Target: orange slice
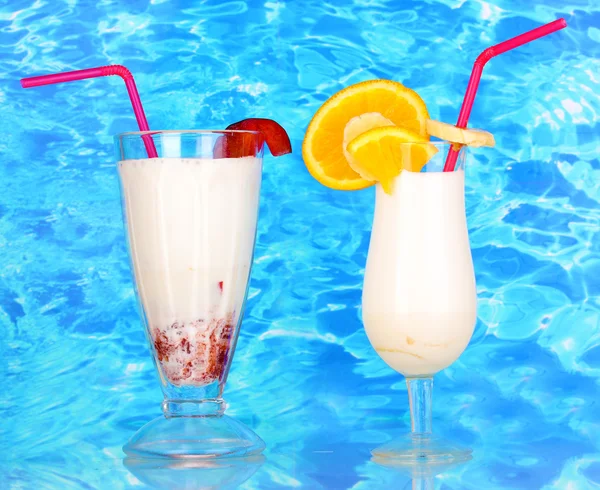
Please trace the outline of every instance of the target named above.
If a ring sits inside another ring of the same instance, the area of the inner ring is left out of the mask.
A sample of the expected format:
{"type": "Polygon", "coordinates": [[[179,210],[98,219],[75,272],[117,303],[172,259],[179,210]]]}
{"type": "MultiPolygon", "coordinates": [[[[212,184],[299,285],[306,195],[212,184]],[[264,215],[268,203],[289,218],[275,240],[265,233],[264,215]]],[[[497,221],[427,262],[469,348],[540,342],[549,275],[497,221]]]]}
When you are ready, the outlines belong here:
{"type": "Polygon", "coordinates": [[[385,192],[392,195],[394,179],[404,170],[415,172],[420,172],[423,167],[438,151],[436,147],[429,142],[428,138],[409,130],[398,127],[379,127],[363,133],[350,142],[347,149],[353,160],[353,166],[363,179],[380,182],[385,192]]]}
{"type": "Polygon", "coordinates": [[[388,80],[372,80],[352,85],[342,90],[326,101],[316,113],[308,126],[303,143],[303,158],[308,169],[314,178],[324,185],[339,190],[352,190],[361,189],[374,184],[370,181],[365,179],[352,169],[344,153],[344,132],[347,125],[353,118],[369,113],[377,113],[395,125],[413,131],[422,137],[426,137],[426,122],[429,118],[425,104],[418,94],[399,83],[388,80]]]}
{"type": "Polygon", "coordinates": [[[370,112],[352,118],[346,125],[344,129],[343,140],[342,146],[344,155],[351,168],[356,171],[353,166],[353,160],[347,149],[348,144],[355,138],[366,131],[379,127],[391,126],[395,126],[393,122],[376,112],[370,112]]]}

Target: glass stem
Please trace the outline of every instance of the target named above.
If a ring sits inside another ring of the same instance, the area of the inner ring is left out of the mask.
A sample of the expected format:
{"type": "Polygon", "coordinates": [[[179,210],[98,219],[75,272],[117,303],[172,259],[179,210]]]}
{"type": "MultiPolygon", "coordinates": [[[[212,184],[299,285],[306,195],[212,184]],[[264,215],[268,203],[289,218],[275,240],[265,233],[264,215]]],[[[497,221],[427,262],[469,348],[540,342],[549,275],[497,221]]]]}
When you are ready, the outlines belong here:
{"type": "Polygon", "coordinates": [[[435,490],[435,481],[433,476],[429,476],[424,478],[417,478],[412,480],[412,490],[435,490]]]}
{"type": "Polygon", "coordinates": [[[424,437],[430,436],[432,431],[432,400],[433,378],[406,378],[408,390],[411,420],[411,425],[412,435],[424,437]]]}

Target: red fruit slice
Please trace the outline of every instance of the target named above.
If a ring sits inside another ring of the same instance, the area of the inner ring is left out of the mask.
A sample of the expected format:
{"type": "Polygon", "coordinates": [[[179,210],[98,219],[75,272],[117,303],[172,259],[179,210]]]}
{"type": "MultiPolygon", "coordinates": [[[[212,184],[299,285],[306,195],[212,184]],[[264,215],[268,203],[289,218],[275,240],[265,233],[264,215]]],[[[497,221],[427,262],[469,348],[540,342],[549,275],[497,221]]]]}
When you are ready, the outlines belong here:
{"type": "Polygon", "coordinates": [[[237,130],[258,131],[262,133],[269,149],[273,156],[280,156],[292,152],[291,143],[288,134],[282,126],[273,120],[262,118],[249,118],[230,125],[225,129],[230,130],[237,130]]]}
{"type": "MultiPolygon", "coordinates": [[[[279,124],[273,120],[262,118],[250,118],[229,125],[226,130],[253,131],[259,131],[273,156],[279,156],[292,152],[290,140],[284,128],[279,124]]],[[[247,133],[230,133],[222,136],[218,139],[214,149],[214,154],[215,158],[237,158],[247,156],[254,156],[261,148],[263,144],[262,140],[257,141],[254,135],[247,133]]]]}

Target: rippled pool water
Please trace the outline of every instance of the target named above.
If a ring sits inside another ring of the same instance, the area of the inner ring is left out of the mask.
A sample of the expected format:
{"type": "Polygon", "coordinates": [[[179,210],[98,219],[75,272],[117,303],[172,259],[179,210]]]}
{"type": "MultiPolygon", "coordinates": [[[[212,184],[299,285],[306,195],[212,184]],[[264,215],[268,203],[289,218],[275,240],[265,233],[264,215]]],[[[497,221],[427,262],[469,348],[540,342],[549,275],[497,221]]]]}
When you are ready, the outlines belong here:
{"type": "Polygon", "coordinates": [[[405,383],[371,349],[360,322],[360,296],[374,202],[373,189],[345,194],[320,187],[305,170],[299,148],[310,117],[325,99],[349,83],[387,77],[404,83],[422,94],[433,118],[455,121],[473,61],[481,49],[564,15],[570,28],[491,61],[485,72],[470,123],[494,132],[498,147],[474,152],[467,172],[468,214],[479,292],[479,322],[470,345],[460,360],[435,378],[434,430],[474,447],[474,460],[462,466],[440,470],[436,489],[586,489],[600,486],[600,160],[600,124],[600,7],[596,0],[484,0],[217,1],[6,0],[0,3],[0,323],[0,478],[4,489],[109,489],[158,487],[183,489],[187,477],[199,488],[226,488],[222,482],[247,479],[241,488],[411,488],[411,475],[370,463],[368,451],[409,428],[405,383]],[[222,128],[231,122],[252,116],[275,118],[290,131],[295,154],[266,160],[257,248],[247,313],[226,391],[228,413],[253,427],[267,443],[266,459],[235,467],[159,470],[123,464],[121,447],[133,431],[160,413],[161,395],[136,309],[122,223],[112,135],[136,128],[121,80],[114,78],[26,90],[19,88],[20,77],[115,63],[125,64],[134,73],[152,129],[222,128]]]}

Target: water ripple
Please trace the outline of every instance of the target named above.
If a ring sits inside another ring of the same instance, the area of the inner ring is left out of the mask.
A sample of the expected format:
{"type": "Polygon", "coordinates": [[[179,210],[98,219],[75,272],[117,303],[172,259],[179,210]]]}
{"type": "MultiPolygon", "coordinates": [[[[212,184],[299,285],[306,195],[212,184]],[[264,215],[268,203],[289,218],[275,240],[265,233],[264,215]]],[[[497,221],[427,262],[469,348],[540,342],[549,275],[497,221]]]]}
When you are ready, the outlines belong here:
{"type": "Polygon", "coordinates": [[[112,155],[112,134],[136,128],[121,80],[111,78],[23,91],[16,80],[24,76],[121,62],[133,70],[152,128],[219,128],[250,115],[277,119],[288,129],[295,149],[294,155],[266,160],[255,264],[246,317],[226,391],[230,414],[251,425],[268,442],[267,461],[242,488],[402,488],[411,477],[370,462],[369,450],[408,428],[405,383],[373,353],[360,322],[360,296],[373,210],[373,190],[343,194],[319,186],[303,167],[299,149],[308,120],[325,99],[347,84],[378,77],[396,79],[419,91],[435,119],[455,120],[474,58],[485,47],[564,15],[570,28],[492,60],[486,68],[469,124],[495,132],[497,148],[473,153],[468,171],[467,209],[479,291],[479,324],[464,356],[436,378],[435,430],[475,447],[474,461],[439,474],[437,483],[451,489],[552,488],[591,488],[600,483],[598,400],[600,396],[600,162],[598,155],[600,100],[600,7],[592,0],[432,0],[278,1],[132,2],[50,0],[0,2],[0,102],[3,106],[0,219],[0,377],[4,382],[0,405],[0,473],[9,488],[143,488],[143,484],[121,464],[121,447],[132,432],[159,413],[160,393],[135,306],[121,220],[117,178],[112,155]]]}

